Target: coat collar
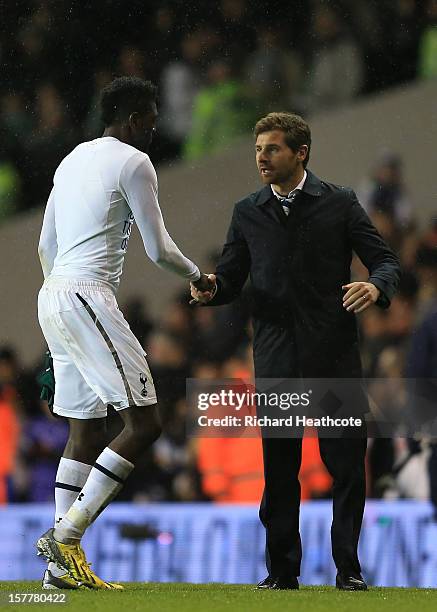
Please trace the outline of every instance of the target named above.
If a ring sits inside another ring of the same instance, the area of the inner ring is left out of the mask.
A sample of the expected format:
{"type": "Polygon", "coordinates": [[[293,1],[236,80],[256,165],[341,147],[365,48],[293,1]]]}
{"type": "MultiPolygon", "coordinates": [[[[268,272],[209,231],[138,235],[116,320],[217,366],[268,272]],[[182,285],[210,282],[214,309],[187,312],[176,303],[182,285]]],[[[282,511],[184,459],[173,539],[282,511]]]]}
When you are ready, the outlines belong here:
{"type": "MultiPolygon", "coordinates": [[[[318,197],[322,195],[322,184],[320,180],[313,173],[307,169],[307,177],[302,190],[304,194],[305,193],[311,196],[318,197]]],[[[262,205],[271,200],[273,194],[270,185],[265,185],[256,195],[256,205],[262,205]]]]}

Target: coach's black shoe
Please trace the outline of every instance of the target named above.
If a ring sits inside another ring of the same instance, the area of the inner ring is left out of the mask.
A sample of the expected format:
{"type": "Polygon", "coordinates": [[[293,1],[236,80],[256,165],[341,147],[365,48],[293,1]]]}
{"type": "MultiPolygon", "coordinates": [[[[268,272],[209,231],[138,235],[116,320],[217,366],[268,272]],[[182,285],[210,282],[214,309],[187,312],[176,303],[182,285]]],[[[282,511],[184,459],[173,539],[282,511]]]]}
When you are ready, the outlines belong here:
{"type": "Polygon", "coordinates": [[[257,585],[257,589],[264,589],[287,590],[295,590],[299,589],[299,585],[298,581],[296,577],[290,577],[286,578],[266,576],[268,577],[266,578],[257,585]]]}
{"type": "Polygon", "coordinates": [[[363,591],[367,590],[367,585],[364,581],[361,576],[354,576],[342,574],[337,574],[336,579],[336,588],[341,590],[352,591],[363,591]]]}

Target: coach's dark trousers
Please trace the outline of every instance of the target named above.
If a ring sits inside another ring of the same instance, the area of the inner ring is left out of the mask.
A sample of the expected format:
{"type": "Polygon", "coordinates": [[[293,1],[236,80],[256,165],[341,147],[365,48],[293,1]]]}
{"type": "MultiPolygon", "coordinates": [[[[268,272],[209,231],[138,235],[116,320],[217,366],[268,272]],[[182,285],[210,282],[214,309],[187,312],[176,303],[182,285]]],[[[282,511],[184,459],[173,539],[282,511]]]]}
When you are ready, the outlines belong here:
{"type": "MultiPolygon", "coordinates": [[[[260,519],[266,529],[266,562],[269,575],[276,577],[299,576],[302,553],[299,528],[300,484],[298,478],[301,461],[302,440],[294,438],[263,438],[263,447],[265,487],[260,509],[260,519]]],[[[331,531],[332,549],[333,557],[338,571],[348,575],[361,573],[357,550],[365,503],[365,469],[366,437],[345,439],[319,438],[321,457],[333,479],[333,519],[331,531]]]]}
{"type": "MultiPolygon", "coordinates": [[[[260,509],[260,519],[266,529],[266,562],[269,573],[272,577],[284,577],[299,576],[302,552],[299,530],[300,484],[298,478],[301,461],[302,440],[298,438],[273,438],[263,437],[263,451],[265,487],[260,509]]],[[[365,503],[365,457],[367,442],[365,422],[362,428],[352,430],[349,438],[344,428],[342,438],[319,438],[320,453],[323,461],[333,479],[333,519],[331,532],[333,559],[339,571],[350,575],[361,573],[357,550],[365,503]]],[[[257,331],[264,350],[255,350],[254,354],[256,378],[299,378],[298,361],[292,331],[265,323],[257,331]]]]}

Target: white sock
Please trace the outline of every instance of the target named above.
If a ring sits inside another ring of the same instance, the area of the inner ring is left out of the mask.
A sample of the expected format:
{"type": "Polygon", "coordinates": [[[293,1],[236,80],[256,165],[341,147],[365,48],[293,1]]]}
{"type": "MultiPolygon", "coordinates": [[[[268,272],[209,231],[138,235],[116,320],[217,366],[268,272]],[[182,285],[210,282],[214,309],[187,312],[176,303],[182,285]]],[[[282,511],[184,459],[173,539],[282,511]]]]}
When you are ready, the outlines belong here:
{"type": "Polygon", "coordinates": [[[125,480],[135,466],[133,464],[112,450],[106,447],[97,459],[91,470],[84,486],[76,499],[54,532],[55,539],[62,542],[67,542],[72,539],[80,540],[86,529],[97,517],[122,488],[125,480]]]}
{"type": "MultiPolygon", "coordinates": [[[[84,485],[93,466],[78,461],[62,457],[59,464],[56,476],[55,489],[55,527],[59,525],[62,519],[69,509],[77,497],[84,485]]],[[[59,568],[55,563],[50,562],[47,567],[54,576],[61,576],[65,574],[65,569],[59,568]]]]}

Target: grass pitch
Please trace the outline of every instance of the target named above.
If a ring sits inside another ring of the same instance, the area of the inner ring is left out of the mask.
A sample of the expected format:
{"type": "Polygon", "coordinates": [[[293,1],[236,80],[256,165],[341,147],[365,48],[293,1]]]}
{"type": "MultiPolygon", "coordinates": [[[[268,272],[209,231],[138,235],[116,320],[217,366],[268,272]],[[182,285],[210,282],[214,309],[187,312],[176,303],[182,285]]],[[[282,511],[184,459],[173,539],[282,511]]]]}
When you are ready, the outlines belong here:
{"type": "Polygon", "coordinates": [[[415,610],[424,612],[437,610],[437,589],[370,588],[368,592],[341,592],[332,587],[301,587],[299,591],[275,591],[267,592],[255,590],[253,585],[198,584],[174,583],[126,583],[126,591],[62,591],[68,597],[65,604],[8,604],[8,593],[62,593],[58,591],[42,591],[38,582],[0,582],[0,609],[21,610],[53,608],[87,612],[118,612],[123,609],[131,611],[170,612],[277,612],[291,611],[296,612],[311,610],[311,612],[368,612],[411,612],[415,610]]]}

